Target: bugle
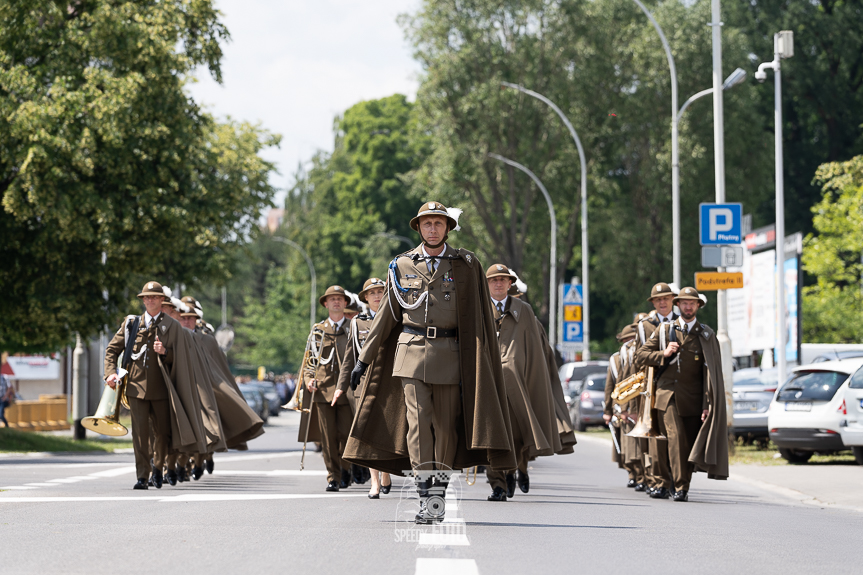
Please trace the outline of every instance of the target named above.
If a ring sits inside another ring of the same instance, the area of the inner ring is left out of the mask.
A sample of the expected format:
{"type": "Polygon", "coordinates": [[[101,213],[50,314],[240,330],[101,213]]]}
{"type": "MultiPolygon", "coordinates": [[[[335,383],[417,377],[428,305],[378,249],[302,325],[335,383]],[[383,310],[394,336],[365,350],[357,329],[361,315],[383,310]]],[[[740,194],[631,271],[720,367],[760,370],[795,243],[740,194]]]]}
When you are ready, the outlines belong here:
{"type": "Polygon", "coordinates": [[[133,360],[133,351],[141,319],[139,315],[130,322],[126,321],[126,338],[121,367],[119,371],[120,379],[113,389],[106,385],[96,412],[93,416],[85,417],[80,421],[83,427],[99,434],[110,436],[123,436],[128,434],[128,429],[119,422],[119,417],[121,402],[128,407],[125,397],[128,381],[128,371],[133,360]]]}

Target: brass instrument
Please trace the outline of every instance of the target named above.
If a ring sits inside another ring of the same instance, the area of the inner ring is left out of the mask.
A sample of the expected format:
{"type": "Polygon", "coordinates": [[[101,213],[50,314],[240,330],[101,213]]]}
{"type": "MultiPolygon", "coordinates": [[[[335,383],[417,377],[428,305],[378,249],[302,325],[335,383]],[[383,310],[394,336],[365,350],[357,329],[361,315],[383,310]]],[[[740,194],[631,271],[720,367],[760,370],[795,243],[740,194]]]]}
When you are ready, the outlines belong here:
{"type": "Polygon", "coordinates": [[[665,436],[661,435],[654,428],[654,423],[652,417],[652,412],[655,402],[655,392],[654,367],[649,367],[647,373],[647,382],[646,389],[641,393],[644,397],[636,425],[630,432],[626,434],[629,437],[665,439],[665,436]]]}
{"type": "Polygon", "coordinates": [[[126,325],[127,332],[126,343],[119,373],[121,378],[114,389],[106,385],[98,407],[94,415],[81,419],[81,425],[85,428],[102,435],[113,436],[124,436],[128,434],[127,428],[119,423],[120,404],[129,407],[125,392],[127,388],[128,378],[128,370],[131,366],[134,347],[141,318],[139,316],[126,325]]]}
{"type": "MultiPolygon", "coordinates": [[[[308,338],[302,366],[304,379],[315,379],[317,368],[322,365],[328,365],[332,360],[336,348],[332,349],[330,355],[327,359],[322,359],[325,333],[319,327],[314,327],[311,332],[308,338]]],[[[302,408],[303,398],[303,390],[304,384],[298,383],[297,387],[298,391],[297,396],[298,403],[295,409],[302,412],[308,413],[307,423],[304,438],[300,469],[304,471],[304,460],[311,422],[312,410],[314,406],[315,391],[313,391],[310,399],[308,408],[302,408]]]]}
{"type": "Polygon", "coordinates": [[[641,394],[645,388],[645,381],[646,377],[644,372],[639,372],[618,383],[617,384],[611,394],[611,398],[618,404],[625,404],[635,397],[641,394]]]}

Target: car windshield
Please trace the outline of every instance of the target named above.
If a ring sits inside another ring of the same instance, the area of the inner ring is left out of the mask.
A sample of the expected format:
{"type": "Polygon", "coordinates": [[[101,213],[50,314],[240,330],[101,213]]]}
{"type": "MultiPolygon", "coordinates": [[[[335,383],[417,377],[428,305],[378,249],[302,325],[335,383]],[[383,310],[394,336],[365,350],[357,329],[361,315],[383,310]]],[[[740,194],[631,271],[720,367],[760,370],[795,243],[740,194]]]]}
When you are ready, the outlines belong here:
{"type": "Polygon", "coordinates": [[[585,380],[584,385],[582,389],[584,391],[604,391],[605,387],[605,376],[600,374],[590,374],[585,380]]]}
{"type": "Polygon", "coordinates": [[[782,388],[777,397],[777,401],[828,401],[832,399],[835,393],[844,381],[848,378],[848,374],[832,371],[814,371],[809,370],[796,372],[782,388]]]}
{"type": "Polygon", "coordinates": [[[745,369],[734,372],[733,377],[733,387],[744,386],[770,386],[775,389],[778,379],[778,370],[774,369],[758,370],[760,369],[745,369]]]}
{"type": "Polygon", "coordinates": [[[863,366],[853,374],[849,383],[849,387],[857,389],[863,389],[863,366]]]}
{"type": "Polygon", "coordinates": [[[582,380],[590,374],[598,373],[605,374],[608,368],[601,366],[597,366],[584,366],[574,367],[570,376],[569,379],[573,381],[582,380]]]}

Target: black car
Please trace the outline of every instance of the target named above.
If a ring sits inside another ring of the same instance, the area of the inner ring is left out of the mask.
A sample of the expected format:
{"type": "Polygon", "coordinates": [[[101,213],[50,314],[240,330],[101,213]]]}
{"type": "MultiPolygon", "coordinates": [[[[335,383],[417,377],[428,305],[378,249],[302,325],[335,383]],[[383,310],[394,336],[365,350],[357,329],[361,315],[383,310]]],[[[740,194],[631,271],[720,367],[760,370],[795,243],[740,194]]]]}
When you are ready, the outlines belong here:
{"type": "Polygon", "coordinates": [[[570,408],[573,424],[578,431],[585,431],[588,426],[604,426],[603,414],[605,390],[606,373],[593,372],[585,376],[579,386],[577,395],[573,397],[570,403],[570,408]]]}

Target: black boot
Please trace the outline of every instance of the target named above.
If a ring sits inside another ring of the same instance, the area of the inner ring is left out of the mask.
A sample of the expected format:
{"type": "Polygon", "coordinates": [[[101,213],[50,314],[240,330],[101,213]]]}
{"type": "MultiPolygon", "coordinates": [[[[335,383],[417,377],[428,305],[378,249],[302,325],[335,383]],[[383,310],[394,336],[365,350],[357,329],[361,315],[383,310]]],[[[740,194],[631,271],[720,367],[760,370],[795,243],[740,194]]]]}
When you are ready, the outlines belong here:
{"type": "Polygon", "coordinates": [[[176,471],[172,469],[168,469],[166,476],[168,482],[171,486],[175,486],[177,484],[177,480],[178,480],[176,471]]]}
{"type": "Polygon", "coordinates": [[[355,464],[351,464],[351,477],[354,484],[361,485],[365,483],[365,480],[363,472],[363,467],[355,464]]]}
{"type": "Polygon", "coordinates": [[[487,500],[490,501],[503,501],[503,502],[507,501],[507,497],[506,493],[503,488],[498,487],[494,487],[492,494],[488,496],[487,500]]]}
{"type": "Polygon", "coordinates": [[[350,486],[351,482],[351,473],[345,469],[341,469],[341,478],[339,486],[342,489],[346,489],[350,486]]]}
{"type": "Polygon", "coordinates": [[[528,493],[530,486],[529,477],[527,473],[519,470],[516,474],[516,479],[519,489],[524,493],[528,493]]]}
{"type": "Polygon", "coordinates": [[[514,497],[515,490],[516,486],[516,480],[514,474],[506,474],[506,495],[508,499],[514,497]]]}
{"type": "Polygon", "coordinates": [[[193,470],[192,476],[194,480],[198,480],[203,476],[204,472],[204,468],[196,466],[193,470]]]}
{"type": "Polygon", "coordinates": [[[157,468],[153,467],[152,476],[154,486],[158,489],[162,489],[161,488],[163,484],[163,479],[162,470],[157,468]]]}
{"type": "Polygon", "coordinates": [[[208,474],[212,474],[214,469],[214,462],[212,458],[211,458],[205,461],[205,467],[208,474]]]}

